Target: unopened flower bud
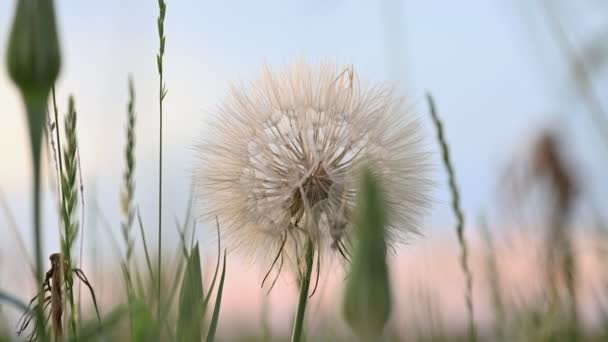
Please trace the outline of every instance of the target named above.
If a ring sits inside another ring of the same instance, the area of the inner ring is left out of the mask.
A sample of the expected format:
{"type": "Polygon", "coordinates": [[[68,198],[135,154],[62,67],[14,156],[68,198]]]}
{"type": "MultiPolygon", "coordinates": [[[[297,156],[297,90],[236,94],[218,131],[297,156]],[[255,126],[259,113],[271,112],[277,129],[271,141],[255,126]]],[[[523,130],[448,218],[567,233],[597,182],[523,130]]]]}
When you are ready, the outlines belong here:
{"type": "Polygon", "coordinates": [[[9,74],[21,92],[28,107],[45,105],[46,99],[51,88],[58,77],[61,61],[59,43],[55,18],[53,0],[18,0],[12,27],[10,33],[7,51],[7,65],[9,74]]]}
{"type": "Polygon", "coordinates": [[[356,214],[357,239],[351,271],[346,287],[343,308],[343,312],[345,319],[351,328],[364,340],[377,340],[381,335],[390,313],[390,292],[388,270],[386,259],[386,247],[384,234],[385,224],[385,205],[381,188],[378,181],[369,170],[363,172],[356,214]]]}

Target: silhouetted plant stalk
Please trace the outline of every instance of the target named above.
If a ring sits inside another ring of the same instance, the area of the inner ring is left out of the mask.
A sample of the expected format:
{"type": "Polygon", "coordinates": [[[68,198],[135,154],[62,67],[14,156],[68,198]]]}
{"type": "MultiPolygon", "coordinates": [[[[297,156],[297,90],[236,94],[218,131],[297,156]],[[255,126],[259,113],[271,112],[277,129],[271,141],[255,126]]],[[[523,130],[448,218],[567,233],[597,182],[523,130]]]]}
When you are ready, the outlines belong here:
{"type": "MultiPolygon", "coordinates": [[[[54,2],[50,0],[18,0],[8,40],[6,60],[9,75],[20,91],[26,110],[29,133],[32,162],[32,180],[33,184],[32,199],[34,247],[36,258],[36,279],[39,284],[43,282],[43,265],[41,212],[40,165],[43,132],[46,122],[46,109],[49,91],[57,79],[60,69],[61,62],[59,42],[55,18],[54,2]]],[[[44,299],[40,296],[36,312],[36,322],[42,342],[48,340],[45,327],[43,311],[44,299]]]]}
{"type": "Polygon", "coordinates": [[[444,136],[443,125],[437,113],[434,101],[431,95],[427,93],[427,99],[433,121],[437,131],[437,139],[441,147],[443,163],[446,169],[448,176],[449,186],[452,198],[452,208],[457,220],[456,231],[461,250],[460,265],[464,274],[466,283],[465,298],[468,314],[469,336],[470,341],[476,341],[477,335],[474,314],[472,294],[472,284],[473,280],[472,273],[469,267],[468,260],[468,250],[464,232],[465,223],[464,219],[464,215],[460,206],[460,197],[458,187],[456,181],[455,172],[451,162],[449,147],[444,136]]]}

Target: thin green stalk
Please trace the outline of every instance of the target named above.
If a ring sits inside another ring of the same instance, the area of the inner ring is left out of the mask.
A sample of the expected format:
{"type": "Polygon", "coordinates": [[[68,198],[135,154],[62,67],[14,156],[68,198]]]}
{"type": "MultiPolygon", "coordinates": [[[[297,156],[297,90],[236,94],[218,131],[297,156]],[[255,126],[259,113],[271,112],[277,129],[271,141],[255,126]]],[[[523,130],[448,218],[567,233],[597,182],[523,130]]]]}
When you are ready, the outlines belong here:
{"type": "Polygon", "coordinates": [[[305,311],[308,299],[308,294],[310,283],[313,266],[314,252],[314,245],[310,237],[307,242],[305,256],[306,268],[302,278],[300,280],[300,289],[298,305],[294,325],[291,341],[294,342],[298,342],[302,340],[302,336],[305,317],[305,311]]]}
{"type": "Polygon", "coordinates": [[[163,159],[162,155],[163,147],[163,101],[167,92],[163,80],[163,60],[165,48],[164,23],[166,8],[166,3],[162,0],[158,0],[159,11],[159,15],[157,20],[157,24],[160,43],[159,51],[157,55],[157,67],[159,75],[159,171],[158,194],[158,252],[159,254],[157,268],[157,317],[160,317],[161,311],[161,277],[162,249],[162,173],[163,169],[162,165],[163,159]]]}
{"type": "MultiPolygon", "coordinates": [[[[36,270],[36,274],[37,284],[42,284],[44,279],[44,266],[42,252],[42,234],[40,214],[41,205],[40,186],[40,164],[41,138],[36,139],[34,134],[31,134],[31,145],[33,160],[33,210],[34,226],[36,270]]],[[[44,296],[38,296],[38,303],[36,313],[36,327],[40,341],[47,341],[48,339],[45,324],[43,308],[44,302],[44,296]]],[[[30,116],[38,115],[32,113],[28,110],[30,116]]]]}
{"type": "MultiPolygon", "coordinates": [[[[208,342],[213,342],[215,338],[216,331],[219,319],[220,310],[221,306],[221,301],[223,292],[224,282],[226,271],[226,251],[224,251],[224,255],[222,272],[219,285],[216,296],[216,299],[213,312],[208,334],[206,340],[208,342]]],[[[209,289],[212,290],[212,288],[209,289]]],[[[206,303],[205,306],[206,309],[206,303]]]]}
{"type": "Polygon", "coordinates": [[[457,220],[456,230],[458,241],[461,247],[460,264],[464,274],[466,283],[465,298],[468,313],[469,335],[469,341],[476,341],[477,337],[474,315],[472,296],[472,274],[468,262],[468,252],[467,243],[464,234],[464,225],[465,227],[464,215],[460,205],[460,196],[456,181],[455,173],[450,156],[449,147],[446,141],[443,129],[443,125],[437,113],[434,101],[431,95],[427,93],[427,99],[433,121],[437,131],[437,136],[442,152],[443,163],[448,174],[449,187],[451,192],[452,200],[452,208],[457,220]]]}

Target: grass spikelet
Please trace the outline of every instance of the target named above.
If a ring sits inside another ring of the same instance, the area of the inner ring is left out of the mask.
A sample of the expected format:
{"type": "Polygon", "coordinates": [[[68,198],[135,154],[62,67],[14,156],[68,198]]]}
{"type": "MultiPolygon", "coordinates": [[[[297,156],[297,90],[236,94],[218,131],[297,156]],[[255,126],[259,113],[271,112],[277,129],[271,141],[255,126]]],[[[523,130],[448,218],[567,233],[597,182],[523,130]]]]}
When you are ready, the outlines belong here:
{"type": "Polygon", "coordinates": [[[69,317],[70,329],[73,334],[76,332],[76,313],[73,289],[73,273],[74,264],[71,253],[79,230],[79,224],[76,213],[76,209],[78,201],[78,194],[76,182],[76,178],[78,166],[77,159],[77,138],[76,134],[77,114],[75,108],[74,99],[71,95],[68,102],[68,112],[65,119],[64,125],[66,142],[62,148],[64,168],[61,177],[61,196],[60,213],[62,225],[62,230],[61,249],[64,260],[65,269],[63,271],[66,284],[66,296],[70,306],[70,315],[69,317]]]}
{"type": "Polygon", "coordinates": [[[460,261],[460,265],[464,274],[466,283],[465,298],[467,308],[469,325],[469,337],[470,341],[476,341],[476,330],[472,298],[472,284],[473,280],[472,273],[469,267],[468,260],[468,252],[467,243],[464,234],[465,220],[463,212],[460,206],[460,196],[456,180],[455,173],[450,156],[449,147],[446,141],[443,129],[443,125],[437,113],[434,101],[431,95],[427,93],[427,99],[432,119],[437,131],[437,139],[440,145],[442,153],[442,159],[448,175],[449,186],[452,198],[452,208],[457,220],[456,231],[461,250],[460,261]]]}
{"type": "Polygon", "coordinates": [[[129,290],[131,289],[130,268],[131,267],[134,242],[132,234],[132,229],[135,217],[135,213],[133,200],[135,183],[134,179],[135,161],[134,155],[135,141],[135,122],[136,118],[134,106],[135,106],[135,92],[132,79],[129,77],[129,100],[127,106],[127,111],[126,144],[124,153],[125,161],[125,170],[123,176],[123,187],[120,199],[122,219],[121,230],[124,242],[126,247],[124,259],[127,284],[129,290]]]}

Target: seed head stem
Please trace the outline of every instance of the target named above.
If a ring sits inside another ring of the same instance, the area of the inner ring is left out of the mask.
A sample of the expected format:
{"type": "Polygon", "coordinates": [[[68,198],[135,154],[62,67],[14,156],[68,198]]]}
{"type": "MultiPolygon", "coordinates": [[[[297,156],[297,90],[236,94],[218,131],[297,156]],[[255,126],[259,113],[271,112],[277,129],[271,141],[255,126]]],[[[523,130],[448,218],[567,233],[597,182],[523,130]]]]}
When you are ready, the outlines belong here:
{"type": "Polygon", "coordinates": [[[312,240],[308,237],[307,242],[305,256],[306,268],[302,278],[300,280],[300,291],[298,304],[291,342],[298,342],[302,340],[303,327],[305,319],[305,311],[307,303],[309,297],[308,294],[313,266],[314,252],[314,245],[312,240]]]}

